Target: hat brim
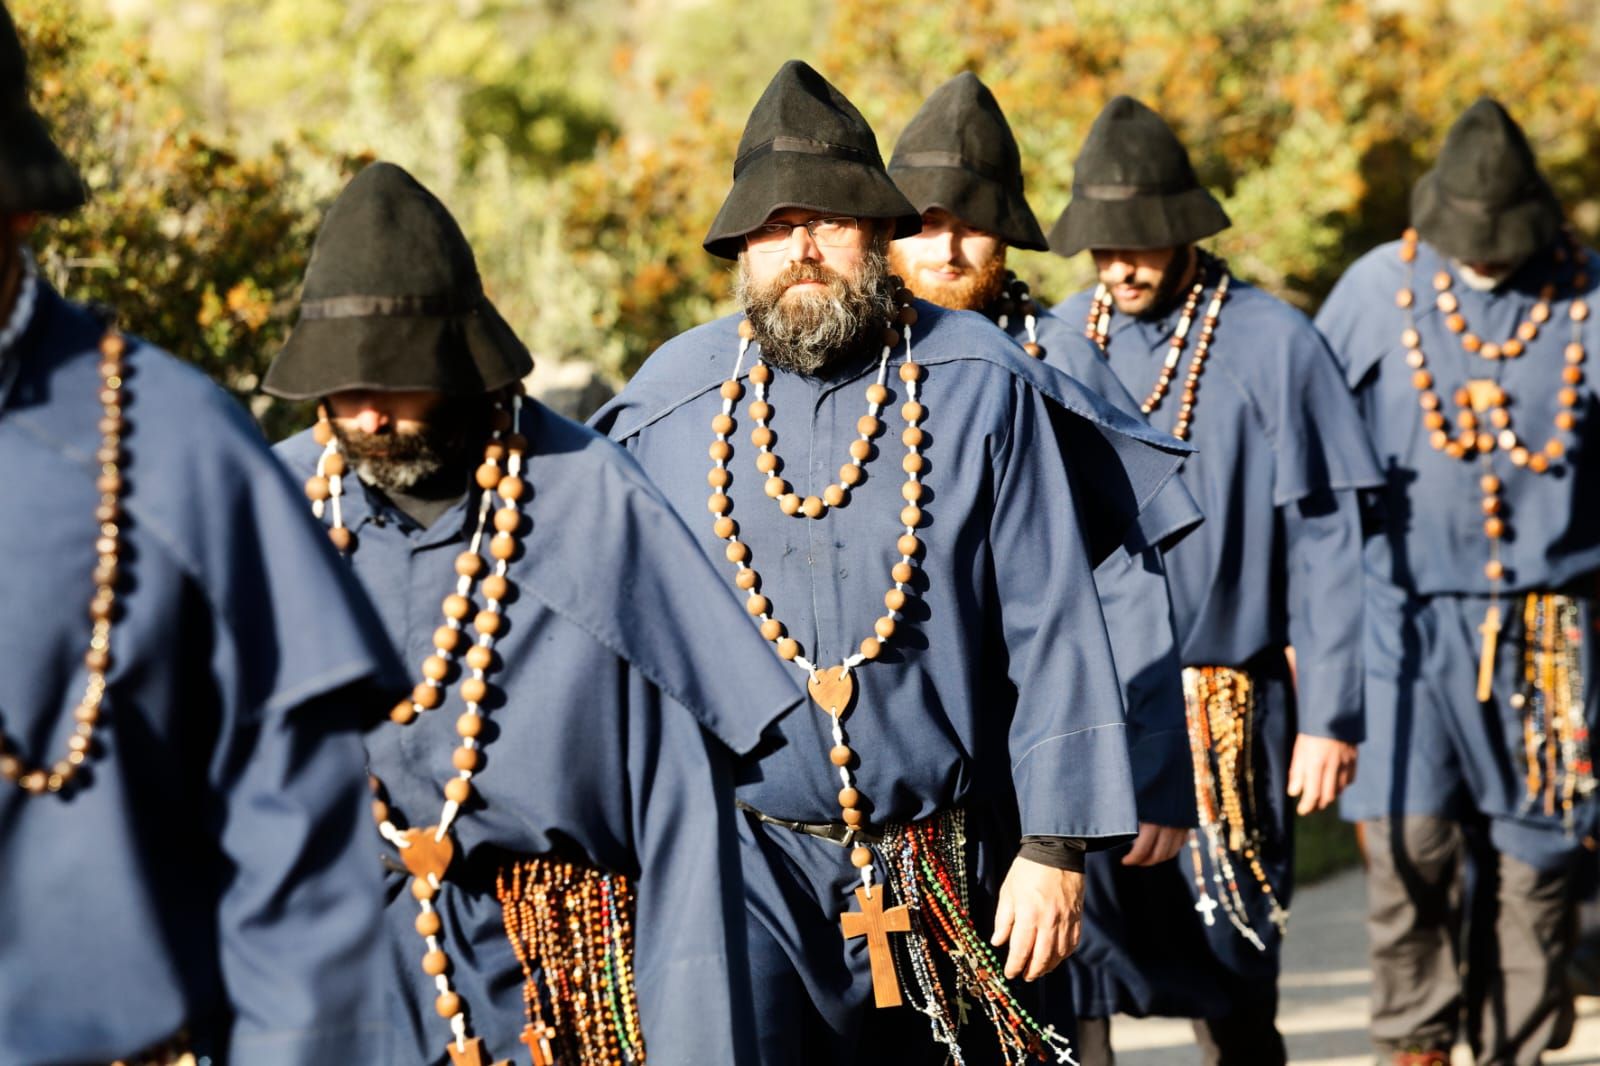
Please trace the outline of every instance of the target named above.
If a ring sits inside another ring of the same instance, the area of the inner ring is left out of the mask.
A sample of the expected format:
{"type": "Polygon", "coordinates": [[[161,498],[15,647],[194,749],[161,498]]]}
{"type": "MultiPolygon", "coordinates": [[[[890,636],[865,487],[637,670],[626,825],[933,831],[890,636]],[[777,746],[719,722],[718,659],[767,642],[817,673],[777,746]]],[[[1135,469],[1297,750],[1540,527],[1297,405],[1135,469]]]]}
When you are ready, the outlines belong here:
{"type": "Polygon", "coordinates": [[[1232,222],[1218,201],[1205,188],[1195,187],[1176,194],[1139,196],[1116,200],[1094,199],[1075,194],[1049,234],[1049,249],[1062,256],[1073,256],[1086,249],[1107,248],[1141,250],[1185,246],[1227,229],[1232,222]]]}
{"type": "Polygon", "coordinates": [[[300,320],[268,371],[262,386],[265,393],[288,400],[307,400],[351,389],[386,391],[428,390],[455,396],[478,396],[517,382],[533,369],[532,356],[494,307],[485,299],[476,314],[444,316],[373,316],[300,320]],[[420,352],[433,358],[418,358],[420,352]]]}
{"type": "Polygon", "coordinates": [[[1023,194],[990,179],[958,167],[895,167],[891,164],[889,175],[919,214],[935,207],[944,209],[967,225],[1000,237],[1011,247],[1044,252],[1048,247],[1045,236],[1023,194]]]}
{"type": "Polygon", "coordinates": [[[766,222],[774,211],[792,208],[832,213],[850,217],[893,220],[895,228],[892,239],[913,235],[921,231],[921,217],[880,166],[822,155],[773,151],[755,160],[739,175],[702,244],[705,250],[724,259],[736,259],[743,248],[743,237],[766,222]]]}
{"type": "Polygon", "coordinates": [[[11,214],[37,213],[60,214],[75,210],[87,201],[87,191],[79,174],[54,143],[42,119],[25,106],[7,108],[0,104],[0,212],[11,214]]]}
{"type": "Polygon", "coordinates": [[[1526,259],[1548,245],[1560,232],[1563,222],[1562,210],[1552,191],[1541,181],[1538,192],[1526,199],[1502,208],[1487,209],[1475,203],[1469,206],[1453,200],[1438,187],[1438,170],[1430,170],[1412,187],[1411,222],[1425,241],[1448,257],[1462,262],[1516,263],[1526,259]]]}

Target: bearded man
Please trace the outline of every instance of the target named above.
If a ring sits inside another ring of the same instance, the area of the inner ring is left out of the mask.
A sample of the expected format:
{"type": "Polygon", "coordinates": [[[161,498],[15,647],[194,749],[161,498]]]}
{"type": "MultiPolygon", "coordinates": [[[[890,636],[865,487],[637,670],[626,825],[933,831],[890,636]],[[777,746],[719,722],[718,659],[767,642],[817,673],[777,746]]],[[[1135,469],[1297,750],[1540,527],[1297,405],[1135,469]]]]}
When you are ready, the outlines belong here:
{"type": "Polygon", "coordinates": [[[715,576],[674,514],[618,447],[520,395],[532,359],[484,294],[471,250],[445,206],[400,168],[380,162],[360,172],[329,211],[312,254],[297,326],[264,382],[273,395],[322,401],[320,423],[279,445],[279,455],[305,482],[314,510],[371,595],[394,642],[420,671],[415,688],[367,743],[377,797],[371,840],[386,839],[392,1047],[386,1061],[478,1066],[527,1050],[535,1063],[753,1063],[732,778],[733,753],[750,751],[773,719],[797,702],[797,693],[733,603],[704,596],[715,576]],[[699,627],[726,634],[716,645],[693,639],[699,627]]]}
{"type": "Polygon", "coordinates": [[[1372,1037],[1396,1063],[1443,1064],[1463,1028],[1479,1063],[1530,1064],[1565,1043],[1574,1018],[1563,972],[1575,929],[1574,894],[1585,867],[1593,871],[1597,798],[1589,739],[1599,724],[1593,616],[1600,547],[1593,383],[1585,361],[1600,339],[1592,316],[1600,259],[1563,230],[1562,210],[1521,130],[1500,104],[1484,98],[1451,127],[1436,165],[1411,192],[1413,230],[1361,258],[1341,279],[1318,316],[1384,462],[1386,533],[1367,546],[1367,731],[1360,782],[1345,797],[1343,815],[1363,824],[1368,860],[1368,928],[1374,977],[1372,1037]],[[1470,869],[1470,942],[1463,946],[1459,892],[1470,869]]]}
{"type": "MultiPolygon", "coordinates": [[[[739,146],[732,190],[704,243],[710,253],[738,262],[741,311],[667,342],[595,421],[634,454],[680,512],[693,520],[739,601],[816,705],[779,723],[779,738],[743,771],[741,845],[762,1063],[941,1062],[959,1047],[967,1062],[1066,1055],[1068,1015],[1044,1013],[1026,985],[1059,965],[1076,943],[1082,853],[1088,842],[1133,836],[1136,826],[1121,701],[1090,570],[1124,540],[1141,507],[1171,475],[1183,451],[1035,360],[983,320],[911,299],[887,272],[887,243],[917,231],[919,216],[886,176],[871,128],[843,95],[806,64],[786,63],[755,106],[739,146]]],[[[721,646],[732,634],[702,626],[705,641],[721,646]]]]}
{"type": "Polygon", "coordinates": [[[1094,956],[1071,968],[1078,1011],[1086,1020],[1086,1062],[1110,1062],[1109,1016],[1116,1012],[1193,1017],[1207,1063],[1260,1065],[1284,1062],[1285,1050],[1275,1024],[1280,945],[1292,892],[1292,796],[1303,815],[1329,805],[1353,777],[1362,724],[1359,678],[1362,605],[1358,577],[1363,533],[1357,493],[1379,480],[1369,445],[1328,348],[1303,315],[1237,278],[1195,243],[1230,225],[1222,206],[1199,184],[1184,148],[1159,115],[1131,98],[1117,97],[1095,119],[1075,168],[1072,200],[1051,233],[1051,249],[1065,256],[1091,250],[1101,283],[1058,306],[1056,315],[1082,326],[1154,425],[1196,445],[1181,474],[1209,520],[1165,554],[1187,699],[1197,831],[1174,864],[1147,870],[1105,864],[1091,872],[1085,939],[1094,956]]]}
{"type": "Polygon", "coordinates": [[[0,886],[8,916],[0,935],[0,1061],[16,1066],[123,1061],[147,1066],[212,1061],[265,1066],[383,1061],[376,1030],[378,880],[360,830],[366,801],[361,733],[401,689],[402,676],[377,623],[244,411],[203,375],[58,294],[39,273],[27,244],[35,216],[70,212],[84,201],[84,186],[27,102],[24,54],[10,16],[0,6],[0,477],[9,501],[0,511],[0,637],[10,661],[0,676],[0,886]]]}
{"type": "MultiPolygon", "coordinates": [[[[1019,148],[1007,120],[990,90],[972,73],[964,71],[933,92],[904,131],[888,164],[889,175],[921,215],[922,232],[892,242],[889,264],[917,297],[949,309],[977,311],[1004,328],[1028,353],[1085,384],[1120,409],[1138,418],[1138,406],[1091,342],[1060,319],[1036,306],[1024,283],[1006,268],[1009,247],[1046,251],[1046,240],[1026,199],[1019,148]]],[[[1138,793],[1139,837],[1116,856],[1125,865],[1146,866],[1174,859],[1195,821],[1181,675],[1161,554],[1200,521],[1199,511],[1181,481],[1174,478],[1141,517],[1133,539],[1097,567],[1094,575],[1125,700],[1130,752],[1138,793]]]]}

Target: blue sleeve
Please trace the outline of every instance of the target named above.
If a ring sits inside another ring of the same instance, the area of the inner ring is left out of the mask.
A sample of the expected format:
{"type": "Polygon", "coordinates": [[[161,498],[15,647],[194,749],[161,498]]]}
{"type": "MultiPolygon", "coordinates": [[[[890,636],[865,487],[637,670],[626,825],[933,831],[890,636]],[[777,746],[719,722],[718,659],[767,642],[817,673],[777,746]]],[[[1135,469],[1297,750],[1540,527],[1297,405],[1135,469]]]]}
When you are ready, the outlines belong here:
{"type": "Polygon", "coordinates": [[[1320,492],[1279,509],[1286,539],[1289,609],[1289,638],[1297,657],[1298,732],[1359,744],[1364,738],[1362,686],[1362,526],[1357,492],[1349,490],[1320,492]]]}
{"type": "Polygon", "coordinates": [[[1124,552],[1111,556],[1093,572],[1117,669],[1125,697],[1128,741],[1135,783],[1139,821],[1165,826],[1193,827],[1196,817],[1181,668],[1168,588],[1160,551],[1150,548],[1138,553],[1124,552]]]}
{"type": "Polygon", "coordinates": [[[1092,499],[1077,499],[1079,481],[1058,442],[1069,433],[1054,421],[1076,418],[1017,382],[1012,430],[995,457],[996,475],[990,545],[1010,680],[1017,694],[1010,734],[1012,769],[1023,835],[1093,838],[1133,835],[1138,828],[1120,689],[1082,533],[1092,499]]]}

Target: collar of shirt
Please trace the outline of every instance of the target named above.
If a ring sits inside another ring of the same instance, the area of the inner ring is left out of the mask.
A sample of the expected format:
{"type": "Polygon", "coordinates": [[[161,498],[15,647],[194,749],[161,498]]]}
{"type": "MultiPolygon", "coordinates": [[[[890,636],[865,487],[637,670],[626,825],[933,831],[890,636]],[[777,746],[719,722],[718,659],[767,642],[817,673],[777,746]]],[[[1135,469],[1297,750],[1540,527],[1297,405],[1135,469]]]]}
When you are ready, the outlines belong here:
{"type": "Polygon", "coordinates": [[[4,360],[25,331],[32,320],[38,295],[38,274],[36,264],[30,251],[24,248],[19,251],[23,266],[23,274],[10,315],[0,329],[0,360],[4,360]]]}
{"type": "Polygon", "coordinates": [[[391,526],[414,542],[414,548],[421,549],[464,540],[470,535],[469,523],[476,520],[477,493],[464,491],[463,496],[426,528],[390,502],[378,492],[370,488],[352,473],[344,482],[346,489],[341,501],[345,524],[358,539],[362,529],[369,524],[382,528],[391,526]],[[359,491],[352,491],[352,486],[359,486],[359,491]]]}

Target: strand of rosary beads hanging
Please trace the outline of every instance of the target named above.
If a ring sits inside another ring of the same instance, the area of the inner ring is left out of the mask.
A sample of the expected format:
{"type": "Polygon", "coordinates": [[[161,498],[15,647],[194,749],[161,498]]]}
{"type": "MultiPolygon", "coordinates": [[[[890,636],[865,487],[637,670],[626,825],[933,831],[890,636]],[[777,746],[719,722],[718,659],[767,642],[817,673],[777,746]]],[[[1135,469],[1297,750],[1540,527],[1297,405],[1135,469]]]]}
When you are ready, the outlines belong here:
{"type": "Polygon", "coordinates": [[[536,1066],[570,1063],[579,1066],[630,1066],[646,1061],[636,999],[633,969],[632,889],[626,878],[579,865],[548,860],[524,860],[499,871],[496,885],[507,933],[524,973],[524,999],[529,1021],[524,1037],[536,1066]],[[547,1022],[535,967],[539,967],[549,999],[551,1020],[547,1022]]]}
{"type": "MultiPolygon", "coordinates": [[[[1173,435],[1180,440],[1187,440],[1201,380],[1223,304],[1227,298],[1231,277],[1225,262],[1197,249],[1199,264],[1196,279],[1187,297],[1177,325],[1169,342],[1168,351],[1152,390],[1140,406],[1141,412],[1148,416],[1160,406],[1172,383],[1210,273],[1215,270],[1218,276],[1212,299],[1202,321],[1201,332],[1190,360],[1173,435]]],[[[1102,283],[1096,289],[1086,321],[1085,334],[1105,355],[1114,303],[1107,286],[1102,283]]]]}
{"type": "Polygon", "coordinates": [[[93,514],[99,529],[95,544],[97,558],[92,577],[94,589],[89,601],[90,637],[82,660],[87,674],[83,692],[73,712],[74,724],[65,755],[49,766],[30,766],[16,753],[14,744],[0,731],[0,775],[31,796],[60,793],[72,784],[93,751],[95,730],[103,715],[108,673],[112,666],[111,641],[113,622],[117,607],[117,583],[122,555],[122,495],[126,485],[121,468],[125,453],[121,442],[125,431],[125,339],[109,326],[99,343],[100,443],[95,455],[98,466],[95,487],[99,497],[93,514]]]}
{"type": "MultiPolygon", "coordinates": [[[[470,672],[461,677],[460,691],[466,707],[455,723],[460,745],[451,755],[455,774],[442,785],[444,800],[437,825],[400,831],[394,824],[381,781],[373,777],[373,816],[381,836],[394,845],[411,878],[410,892],[421,909],[415,927],[427,946],[421,968],[436,984],[435,1010],[448,1021],[453,1038],[446,1047],[454,1066],[483,1066],[482,1040],[468,1035],[467,1006],[449,982],[450,960],[443,947],[442,922],[435,904],[455,851],[449,828],[472,793],[471,779],[481,764],[481,738],[489,673],[495,664],[494,640],[504,627],[503,605],[511,589],[507,572],[525,522],[519,504],[532,492],[521,475],[528,442],[514,430],[521,410],[521,386],[512,391],[510,409],[498,402],[491,416],[491,435],[474,478],[480,492],[478,512],[469,545],[455,560],[456,587],[442,602],[443,623],[433,632],[434,650],[421,664],[422,681],[390,711],[390,720],[402,727],[441,705],[459,655],[470,672]],[[470,597],[480,578],[485,606],[474,614],[470,597]],[[492,519],[494,534],[487,541],[493,567],[487,565],[481,553],[492,519]],[[468,616],[474,637],[467,634],[468,616]]],[[[337,439],[324,408],[313,436],[325,446],[318,473],[306,482],[306,492],[320,518],[318,504],[336,498],[331,480],[343,476],[345,458],[337,453],[337,439]]],[[[351,543],[336,504],[329,536],[344,551],[351,543]]]]}
{"type": "MultiPolygon", "coordinates": [[[[901,439],[904,446],[901,524],[905,528],[895,544],[899,560],[891,568],[892,587],[884,594],[885,614],[874,623],[874,633],[861,640],[858,650],[837,666],[820,667],[807,660],[800,645],[773,613],[771,601],[762,592],[749,545],[738,538],[739,527],[731,512],[733,409],[745,391],[738,378],[755,333],[747,319],[740,322],[738,355],[731,375],[720,387],[721,410],[710,422],[714,439],[708,451],[713,464],[707,479],[713,491],[708,501],[715,535],[726,542],[725,557],[736,567],[735,586],[746,594],[746,608],[782,660],[792,662],[808,674],[808,694],[830,718],[833,744],[828,757],[840,776],[841,821],[852,829],[864,824],[861,797],[848,766],[855,756],[843,732],[842,719],[855,689],[851,671],[880,654],[883,642],[892,639],[909,598],[921,542],[916,531],[922,523],[920,474],[927,463],[919,451],[926,437],[921,425],[927,414],[918,397],[923,368],[913,359],[910,329],[918,318],[900,279],[890,276],[898,322],[904,331],[887,328],[875,380],[867,388],[868,414],[857,424],[862,435],[851,444],[850,458],[819,504],[830,498],[846,501],[848,490],[862,481],[873,449],[872,438],[883,429],[878,414],[888,402],[887,373],[891,354],[904,341],[906,355],[897,373],[908,394],[899,412],[906,423],[901,439]]],[[[758,450],[757,469],[768,476],[765,494],[776,499],[786,514],[810,513],[775,473],[783,464],[772,448],[776,438],[769,424],[771,407],[758,398],[751,411],[757,424],[750,438],[758,450]]],[[[870,899],[873,881],[871,850],[857,845],[849,854],[870,899]]],[[[750,368],[751,382],[763,392],[772,379],[772,369],[759,360],[750,368]]]]}
{"type": "Polygon", "coordinates": [[[1568,596],[1532,593],[1524,596],[1523,678],[1508,702],[1521,714],[1525,767],[1524,812],[1542,804],[1544,814],[1554,815],[1559,809],[1566,832],[1574,830],[1574,807],[1596,791],[1582,691],[1581,634],[1577,604],[1568,596]]]}
{"type": "Polygon", "coordinates": [[[1011,270],[1006,270],[1001,294],[992,306],[994,320],[1002,331],[1007,331],[1011,316],[1018,313],[1022,314],[1025,335],[1027,339],[1022,346],[1027,354],[1037,359],[1043,359],[1047,352],[1038,342],[1036,329],[1039,307],[1032,297],[1028,285],[1011,270]]]}
{"type": "Polygon", "coordinates": [[[895,892],[918,916],[908,949],[911,959],[925,959],[923,966],[912,965],[924,1000],[920,1011],[929,1016],[935,1039],[947,1046],[953,1063],[965,1062],[956,1039],[964,1019],[967,993],[975,998],[992,1024],[1007,1066],[1019,1066],[1030,1059],[1076,1065],[1069,1040],[1052,1026],[1041,1026],[1017,1000],[1004,976],[1003,965],[972,923],[966,897],[967,882],[965,812],[957,810],[940,813],[916,823],[890,826],[877,847],[895,892]],[[937,977],[937,966],[930,952],[915,950],[916,940],[936,942],[953,969],[958,992],[958,1016],[952,1017],[949,999],[937,977]]]}

